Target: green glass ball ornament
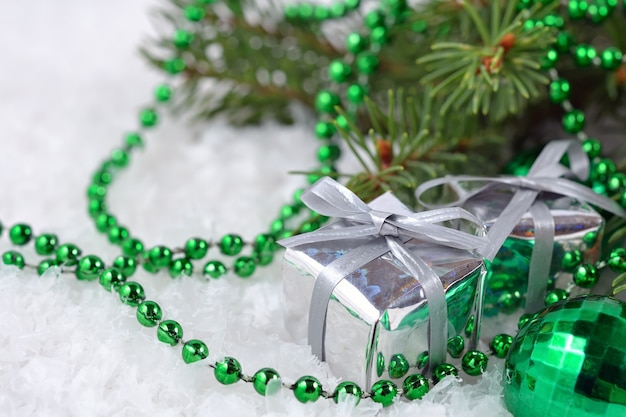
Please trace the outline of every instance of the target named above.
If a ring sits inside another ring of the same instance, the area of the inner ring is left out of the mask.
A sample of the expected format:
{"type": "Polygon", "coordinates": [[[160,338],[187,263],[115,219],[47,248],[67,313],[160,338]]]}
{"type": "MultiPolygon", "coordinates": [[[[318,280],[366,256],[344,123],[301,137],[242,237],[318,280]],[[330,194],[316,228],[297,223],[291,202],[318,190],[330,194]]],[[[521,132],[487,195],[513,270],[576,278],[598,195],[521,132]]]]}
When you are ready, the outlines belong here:
{"type": "Polygon", "coordinates": [[[621,273],[626,272],[626,248],[614,248],[609,254],[607,262],[608,265],[611,270],[617,273],[621,273]]]}
{"type": "Polygon", "coordinates": [[[395,379],[401,378],[408,373],[410,366],[409,362],[406,357],[402,354],[393,354],[390,359],[388,366],[388,370],[390,378],[395,379]]]}
{"type": "Polygon", "coordinates": [[[94,255],[87,255],[79,260],[75,272],[77,279],[90,281],[93,280],[98,279],[101,273],[105,267],[104,262],[98,257],[94,255]]]}
{"type": "Polygon", "coordinates": [[[205,343],[201,341],[196,339],[192,339],[184,343],[182,351],[182,356],[184,363],[188,364],[203,360],[207,358],[209,353],[208,348],[205,343]]]}
{"type": "Polygon", "coordinates": [[[421,399],[429,390],[429,383],[427,378],[420,374],[411,374],[405,378],[402,388],[405,397],[410,400],[421,399]]]}
{"type": "Polygon", "coordinates": [[[623,54],[618,48],[613,47],[609,47],[602,52],[600,57],[601,59],[601,66],[605,69],[611,71],[615,70],[621,66],[623,54]]]}
{"type": "Polygon", "coordinates": [[[280,376],[277,371],[271,368],[263,368],[254,374],[252,383],[254,388],[256,392],[263,396],[272,393],[268,391],[268,385],[273,381],[280,381],[280,376]]]}
{"type": "Polygon", "coordinates": [[[598,55],[596,49],[589,45],[585,45],[581,44],[576,47],[574,51],[574,60],[577,65],[581,67],[585,67],[590,66],[593,62],[594,58],[598,55]]]}
{"type": "Polygon", "coordinates": [[[224,385],[230,385],[235,383],[239,381],[242,375],[242,368],[239,362],[235,358],[229,357],[225,357],[222,361],[216,362],[214,366],[214,376],[218,382],[224,385]]]}
{"type": "Polygon", "coordinates": [[[558,79],[550,83],[549,90],[549,96],[552,102],[557,103],[561,103],[569,98],[570,90],[570,84],[567,80],[563,79],[558,79]]]}
{"type": "Polygon", "coordinates": [[[338,59],[331,62],[328,68],[329,78],[333,81],[340,83],[348,80],[352,72],[352,68],[347,64],[341,60],[338,59]]]}
{"type": "Polygon", "coordinates": [[[600,141],[594,138],[587,138],[582,142],[582,146],[584,151],[589,157],[591,159],[595,158],[600,156],[602,149],[602,145],[600,141]]]}
{"type": "Polygon", "coordinates": [[[54,253],[58,244],[58,237],[53,234],[42,234],[36,238],[35,243],[35,250],[37,254],[43,256],[50,255],[54,253]]]}
{"type": "Polygon", "coordinates": [[[138,306],[136,314],[137,319],[140,324],[147,327],[153,327],[159,324],[159,322],[162,318],[162,310],[156,302],[148,300],[143,302],[138,306]]]}
{"type": "Polygon", "coordinates": [[[597,283],[599,278],[599,274],[597,269],[594,265],[590,264],[583,264],[577,268],[573,275],[573,279],[575,284],[580,287],[588,289],[594,287],[597,283]]]}
{"type": "Polygon", "coordinates": [[[497,334],[491,341],[489,347],[494,356],[498,358],[502,359],[506,357],[510,349],[510,347],[513,341],[513,337],[509,335],[505,334],[497,334]]]}
{"type": "Polygon", "coordinates": [[[25,245],[30,242],[33,234],[31,227],[25,224],[15,224],[9,231],[9,236],[11,243],[17,246],[21,246],[25,245]]]}
{"type": "Polygon", "coordinates": [[[591,295],[576,298],[544,309],[521,330],[515,338],[506,361],[503,381],[505,403],[515,417],[620,417],[626,415],[626,304],[609,297],[591,295]]]}
{"type": "Polygon", "coordinates": [[[585,116],[583,112],[579,110],[573,110],[566,112],[562,119],[562,124],[563,128],[567,133],[574,134],[578,133],[584,129],[585,123],[585,116]]]}
{"type": "Polygon", "coordinates": [[[313,402],[317,401],[320,397],[322,393],[322,386],[318,379],[312,376],[303,376],[296,381],[293,386],[293,392],[296,399],[302,403],[313,402]]]}
{"type": "Polygon", "coordinates": [[[442,363],[435,367],[432,377],[434,383],[436,384],[448,376],[453,376],[458,377],[459,373],[457,368],[453,365],[448,363],[442,363]]]}
{"type": "Polygon", "coordinates": [[[327,90],[323,90],[316,95],[315,106],[318,112],[331,114],[335,113],[335,107],[340,104],[340,99],[338,95],[327,90]]]}
{"type": "Polygon", "coordinates": [[[339,383],[333,393],[332,397],[335,403],[339,403],[342,398],[349,395],[355,397],[355,405],[359,403],[363,393],[360,387],[356,383],[349,381],[344,381],[339,383]]]}
{"type": "Polygon", "coordinates": [[[397,386],[392,381],[384,380],[379,380],[373,384],[372,388],[370,393],[372,401],[379,403],[386,407],[392,404],[398,392],[397,386]]]}

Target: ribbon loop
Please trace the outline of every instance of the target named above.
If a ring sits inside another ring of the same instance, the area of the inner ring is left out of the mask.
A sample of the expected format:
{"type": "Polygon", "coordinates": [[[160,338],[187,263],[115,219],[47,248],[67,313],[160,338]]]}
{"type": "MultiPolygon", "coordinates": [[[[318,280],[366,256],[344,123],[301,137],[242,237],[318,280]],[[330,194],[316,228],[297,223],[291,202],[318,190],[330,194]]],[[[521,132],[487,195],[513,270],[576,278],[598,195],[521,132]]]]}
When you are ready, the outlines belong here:
{"type": "Polygon", "coordinates": [[[614,201],[596,193],[592,190],[567,178],[572,178],[582,181],[587,180],[590,171],[588,158],[578,140],[555,140],[546,145],[533,164],[526,177],[503,177],[451,176],[425,182],[416,189],[418,203],[428,208],[438,208],[456,205],[461,206],[470,199],[489,190],[494,186],[507,187],[515,190],[512,198],[488,232],[489,245],[479,249],[479,253],[492,261],[502,245],[526,212],[530,210],[535,224],[535,249],[532,254],[529,275],[529,291],[527,295],[526,310],[530,312],[542,303],[540,287],[546,288],[551,260],[544,260],[551,253],[554,239],[554,221],[549,210],[545,205],[539,206],[534,204],[540,192],[548,192],[576,199],[603,209],[621,217],[626,217],[626,211],[614,201]],[[428,204],[422,200],[422,195],[429,190],[444,185],[449,185],[459,195],[456,201],[444,205],[428,204]],[[465,192],[459,182],[477,182],[487,184],[471,192],[465,192]],[[569,167],[562,165],[561,161],[565,155],[569,159],[569,167]],[[552,228],[551,232],[546,231],[548,227],[552,228]]]}
{"type": "Polygon", "coordinates": [[[324,340],[328,304],[335,287],[347,276],[366,264],[388,252],[404,265],[422,287],[429,307],[429,332],[430,368],[434,367],[445,360],[448,330],[447,307],[444,288],[439,277],[427,263],[404,248],[403,244],[414,238],[459,249],[474,250],[487,246],[487,239],[484,226],[477,218],[464,209],[455,207],[408,214],[386,212],[372,209],[349,190],[332,179],[325,176],[303,193],[301,199],[310,208],[321,214],[347,220],[356,224],[340,228],[327,228],[281,240],[280,244],[288,248],[325,241],[371,237],[357,249],[351,250],[322,269],[315,282],[309,313],[309,342],[315,355],[323,361],[325,357],[324,340]],[[465,220],[475,224],[478,236],[437,224],[457,220],[465,220]]]}

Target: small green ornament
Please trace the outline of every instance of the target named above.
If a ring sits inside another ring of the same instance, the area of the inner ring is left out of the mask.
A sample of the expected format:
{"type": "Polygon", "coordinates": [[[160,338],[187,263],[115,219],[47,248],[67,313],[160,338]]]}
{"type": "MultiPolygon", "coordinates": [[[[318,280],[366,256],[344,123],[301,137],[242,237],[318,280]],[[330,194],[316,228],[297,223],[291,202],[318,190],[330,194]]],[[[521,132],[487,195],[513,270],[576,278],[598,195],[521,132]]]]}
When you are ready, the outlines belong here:
{"type": "Polygon", "coordinates": [[[120,149],[114,149],[111,153],[111,163],[117,168],[124,168],[128,165],[130,158],[129,153],[124,150],[120,149]]]}
{"type": "Polygon", "coordinates": [[[569,295],[565,289],[556,289],[549,292],[548,292],[545,298],[545,302],[546,306],[550,306],[558,303],[567,299],[569,295]]]}
{"type": "Polygon", "coordinates": [[[198,260],[204,258],[208,251],[209,246],[206,240],[199,238],[191,238],[186,241],[185,247],[185,253],[187,257],[194,260],[198,260]]]}
{"type": "Polygon", "coordinates": [[[130,277],[136,273],[137,263],[135,259],[127,256],[120,255],[115,258],[113,262],[112,267],[116,269],[122,273],[126,277],[130,277]]]}
{"type": "Polygon", "coordinates": [[[588,7],[588,0],[570,0],[568,3],[568,11],[569,17],[573,20],[578,20],[583,18],[586,14],[588,7]]]}
{"type": "Polygon", "coordinates": [[[359,403],[363,393],[361,389],[358,385],[353,382],[349,381],[344,381],[339,383],[335,389],[332,397],[335,403],[339,403],[339,401],[347,396],[353,396],[355,399],[355,406],[359,403]]]}
{"type": "Polygon", "coordinates": [[[420,374],[411,374],[404,379],[403,386],[403,393],[406,398],[410,400],[421,399],[429,390],[429,384],[427,378],[420,374]]]}
{"type": "Polygon", "coordinates": [[[596,158],[600,156],[602,149],[601,142],[594,138],[586,138],[582,143],[583,151],[588,155],[590,159],[596,158]]]}
{"type": "Polygon", "coordinates": [[[583,113],[579,110],[572,110],[567,112],[566,112],[562,119],[562,125],[565,131],[569,133],[574,134],[578,133],[584,129],[585,123],[585,117],[583,113]]]}
{"type": "Polygon", "coordinates": [[[367,93],[367,89],[363,86],[359,84],[352,84],[347,88],[346,95],[347,100],[355,104],[361,104],[364,100],[367,93]]]}
{"type": "Polygon", "coordinates": [[[172,251],[168,247],[160,245],[152,248],[148,253],[148,260],[153,266],[157,268],[168,267],[171,262],[172,258],[172,251]]]}
{"type": "Polygon", "coordinates": [[[315,107],[317,111],[321,113],[334,114],[335,112],[335,107],[340,104],[340,99],[338,95],[327,90],[322,90],[317,94],[315,102],[315,107]]]}
{"type": "Polygon", "coordinates": [[[243,248],[244,244],[243,239],[238,235],[232,234],[228,234],[223,236],[221,240],[219,245],[221,253],[225,255],[232,256],[239,254],[243,248]]]}
{"type": "Polygon", "coordinates": [[[475,350],[466,352],[462,359],[462,368],[464,372],[471,376],[477,376],[485,372],[488,362],[488,357],[482,352],[475,350]]]}
{"type": "Polygon", "coordinates": [[[372,385],[371,392],[371,398],[373,402],[379,403],[386,407],[392,404],[398,392],[397,386],[392,381],[384,380],[379,380],[372,385]]]}
{"type": "Polygon", "coordinates": [[[165,84],[159,84],[155,89],[154,96],[155,94],[155,99],[159,102],[164,103],[169,101],[171,97],[173,92],[171,87],[169,85],[165,84]]]}
{"type": "Polygon", "coordinates": [[[608,258],[607,263],[611,270],[619,274],[626,272],[626,248],[614,248],[609,254],[608,258]]]}
{"type": "Polygon", "coordinates": [[[416,365],[418,369],[422,369],[425,368],[429,361],[429,355],[427,351],[424,351],[418,355],[416,361],[416,365]]]}
{"type": "Polygon", "coordinates": [[[352,69],[349,65],[344,62],[340,60],[335,60],[330,63],[328,69],[329,77],[331,80],[339,83],[347,81],[352,73],[352,69]]]}
{"type": "Polygon", "coordinates": [[[462,355],[464,348],[464,340],[462,336],[458,335],[454,337],[449,339],[447,343],[447,350],[449,355],[454,358],[458,358],[462,355]]]}
{"type": "Polygon", "coordinates": [[[601,60],[601,64],[602,68],[607,69],[605,70],[613,71],[620,67],[622,63],[623,54],[619,49],[614,47],[611,47],[604,50],[600,56],[601,60]]]}
{"type": "Polygon", "coordinates": [[[388,371],[390,378],[395,379],[401,378],[406,375],[408,371],[410,366],[409,362],[406,357],[402,354],[393,354],[389,360],[388,367],[388,371]]]}
{"type": "Polygon", "coordinates": [[[129,236],[129,232],[127,228],[122,226],[114,226],[109,229],[107,233],[109,241],[114,244],[120,244],[124,242],[129,236]]]}
{"type": "Polygon", "coordinates": [[[293,392],[296,399],[302,403],[313,402],[317,401],[320,397],[322,392],[322,386],[318,379],[312,376],[303,376],[294,383],[293,388],[293,392]]]}
{"type": "Polygon", "coordinates": [[[331,122],[319,121],[315,127],[315,133],[317,138],[322,139],[330,139],[336,132],[336,128],[331,122]]]}
{"type": "Polygon", "coordinates": [[[113,216],[107,213],[103,213],[95,218],[96,229],[101,232],[104,233],[108,232],[109,229],[117,225],[117,219],[113,216]]]}
{"type": "Polygon", "coordinates": [[[112,174],[109,171],[105,170],[99,170],[94,173],[92,178],[93,184],[106,186],[110,184],[112,182],[113,178],[112,174]]]}
{"type": "Polygon", "coordinates": [[[626,305],[622,302],[609,297],[587,296],[572,299],[544,310],[519,332],[514,341],[505,365],[503,381],[505,402],[509,411],[517,417],[553,416],[564,417],[600,416],[607,417],[620,417],[626,415],[626,315],[626,305]]]}
{"type": "Polygon", "coordinates": [[[254,259],[246,256],[243,256],[236,259],[233,265],[233,270],[236,275],[241,278],[247,278],[251,276],[254,272],[256,268],[256,263],[254,259]]]}
{"type": "Polygon", "coordinates": [[[280,377],[277,371],[271,368],[263,368],[255,373],[253,377],[253,386],[256,392],[263,396],[268,394],[267,390],[269,385],[272,381],[276,381],[280,382],[280,377]]]}
{"type": "Polygon", "coordinates": [[[35,243],[35,250],[38,255],[46,256],[54,253],[58,244],[58,237],[53,234],[42,234],[36,238],[35,243]]]}
{"type": "Polygon", "coordinates": [[[370,35],[371,43],[375,45],[383,45],[388,43],[389,41],[389,33],[387,28],[380,26],[382,27],[377,27],[372,30],[370,35]]]}
{"type": "Polygon", "coordinates": [[[211,277],[211,278],[215,279],[219,278],[225,274],[226,274],[227,270],[226,266],[222,262],[215,260],[207,262],[205,266],[203,271],[205,276],[211,277]]]}
{"type": "Polygon", "coordinates": [[[611,159],[605,158],[596,161],[593,165],[591,170],[590,179],[592,181],[597,181],[602,183],[606,183],[609,177],[617,171],[617,168],[614,162],[611,159]]]}
{"type": "Polygon", "coordinates": [[[107,193],[107,189],[101,185],[91,184],[88,188],[87,193],[87,197],[91,200],[103,200],[106,196],[107,193]]]}
{"type": "Polygon", "coordinates": [[[554,49],[550,49],[546,54],[540,61],[541,69],[546,70],[552,69],[556,63],[556,62],[558,58],[558,52],[554,49]]]}
{"type": "Polygon", "coordinates": [[[521,316],[520,317],[518,321],[518,329],[520,329],[527,324],[530,319],[532,319],[534,315],[530,313],[526,313],[521,316]]]}
{"type": "Polygon", "coordinates": [[[508,352],[513,341],[513,337],[509,335],[505,334],[499,334],[494,337],[490,343],[490,350],[496,357],[501,359],[505,358],[508,352]]]}
{"type": "Polygon", "coordinates": [[[21,270],[25,267],[25,260],[22,254],[17,251],[11,250],[3,253],[2,256],[2,260],[3,264],[7,265],[14,266],[21,270]]]}
{"type": "Polygon", "coordinates": [[[436,366],[434,370],[432,375],[433,381],[436,384],[448,376],[458,376],[458,369],[454,365],[447,363],[443,363],[436,366]]]}
{"type": "Polygon", "coordinates": [[[385,16],[382,10],[374,10],[367,13],[365,17],[365,24],[369,29],[373,29],[379,27],[385,26],[385,16]]]}
{"type": "Polygon", "coordinates": [[[214,376],[218,382],[224,385],[229,385],[233,384],[237,382],[241,379],[242,373],[242,368],[239,362],[235,358],[229,357],[225,357],[222,361],[216,362],[214,368],[214,376]]]}
{"type": "Polygon", "coordinates": [[[104,269],[100,275],[99,280],[100,284],[108,291],[111,291],[112,289],[117,292],[122,285],[126,282],[127,277],[122,273],[118,270],[114,268],[104,269]]]}
{"type": "Polygon", "coordinates": [[[360,0],[343,0],[345,5],[348,10],[355,10],[359,8],[360,4],[360,0]]]}
{"type": "Polygon", "coordinates": [[[318,148],[318,159],[321,163],[334,162],[340,158],[341,154],[341,150],[338,145],[334,144],[330,144],[328,145],[323,145],[318,148]]]}
{"type": "Polygon", "coordinates": [[[124,140],[127,146],[132,149],[135,148],[139,148],[143,147],[143,140],[141,136],[137,133],[133,132],[134,133],[129,133],[125,135],[124,140]]]}
{"type": "Polygon", "coordinates": [[[86,280],[90,281],[93,280],[98,279],[105,266],[103,261],[98,257],[94,255],[87,255],[79,260],[76,269],[76,277],[80,280],[86,280]]]}
{"type": "Polygon", "coordinates": [[[193,41],[194,37],[193,33],[180,29],[175,31],[172,39],[175,46],[180,49],[185,49],[189,47],[193,41]]]}
{"type": "Polygon", "coordinates": [[[169,270],[170,276],[173,278],[177,278],[183,276],[190,277],[193,273],[193,265],[189,259],[185,258],[180,258],[178,259],[174,259],[170,265],[169,270]]]}
{"type": "Polygon", "coordinates": [[[364,51],[367,47],[367,40],[368,39],[357,33],[353,32],[348,35],[346,39],[346,49],[350,52],[354,54],[358,54],[364,51]]]}
{"type": "Polygon", "coordinates": [[[557,36],[555,44],[557,51],[562,53],[566,53],[570,51],[575,42],[573,35],[568,31],[560,31],[557,36]]]}
{"type": "Polygon", "coordinates": [[[59,266],[56,260],[54,259],[44,259],[38,264],[37,271],[38,275],[43,276],[50,268],[59,266]]]}
{"type": "Polygon", "coordinates": [[[76,245],[69,243],[61,245],[57,248],[56,253],[56,259],[59,265],[68,266],[73,266],[77,264],[82,252],[76,245]]]}
{"type": "Polygon", "coordinates": [[[577,268],[582,262],[582,253],[577,249],[573,249],[575,250],[569,251],[564,253],[561,263],[562,269],[566,272],[574,272],[577,268]]]}
{"type": "Polygon", "coordinates": [[[590,264],[583,264],[575,271],[573,275],[573,279],[576,285],[582,288],[587,288],[585,289],[593,288],[597,284],[599,277],[598,270],[594,265],[590,264]]]}
{"type": "Polygon", "coordinates": [[[95,219],[95,218],[107,211],[107,206],[105,202],[103,200],[97,199],[90,199],[89,201],[88,210],[89,216],[95,219]]]}
{"type": "Polygon", "coordinates": [[[141,302],[145,300],[146,296],[143,288],[140,284],[136,282],[131,281],[125,283],[120,287],[118,292],[120,297],[121,301],[126,304],[134,307],[138,306],[141,302]]]}
{"type": "Polygon", "coordinates": [[[609,174],[606,186],[608,191],[612,193],[620,193],[626,190],[626,174],[619,172],[609,174]]]}
{"type": "Polygon", "coordinates": [[[594,58],[596,58],[597,54],[596,49],[589,45],[578,45],[574,51],[574,60],[578,66],[583,67],[590,66],[593,62],[594,58]]]}
{"type": "Polygon", "coordinates": [[[155,109],[147,108],[140,111],[139,117],[139,121],[142,127],[147,128],[154,127],[158,122],[159,118],[155,109]]]}
{"type": "Polygon", "coordinates": [[[563,79],[558,79],[550,83],[549,92],[550,99],[555,103],[561,103],[569,98],[570,90],[570,84],[567,80],[563,79]]]}
{"type": "Polygon", "coordinates": [[[173,75],[175,75],[185,71],[186,68],[186,64],[184,60],[180,58],[176,58],[169,60],[165,60],[163,63],[163,67],[165,71],[173,75]]]}
{"type": "Polygon", "coordinates": [[[182,353],[182,357],[185,363],[188,364],[203,360],[207,358],[209,353],[208,348],[205,343],[197,339],[193,339],[186,342],[183,346],[182,353]]]}
{"type": "Polygon", "coordinates": [[[125,256],[134,257],[138,256],[142,253],[144,249],[144,245],[139,239],[131,237],[125,240],[122,244],[122,252],[125,256]]]}
{"type": "Polygon", "coordinates": [[[356,62],[356,66],[359,73],[369,75],[373,73],[377,70],[380,63],[379,57],[372,53],[362,53],[357,57],[356,62]]]}
{"type": "Polygon", "coordinates": [[[173,320],[165,320],[160,323],[157,329],[157,336],[158,340],[169,345],[174,346],[182,339],[183,335],[183,330],[180,324],[173,320]]]}
{"type": "Polygon", "coordinates": [[[138,306],[136,314],[137,319],[140,324],[147,327],[153,327],[157,326],[162,318],[162,311],[160,307],[156,302],[148,300],[143,302],[138,306]]]}
{"type": "Polygon", "coordinates": [[[29,243],[32,237],[33,233],[31,227],[25,224],[17,224],[12,226],[9,232],[9,237],[11,242],[15,245],[19,246],[23,246],[29,243]]]}
{"type": "Polygon", "coordinates": [[[189,21],[194,22],[198,22],[202,20],[205,16],[206,14],[204,9],[200,7],[193,5],[189,5],[184,8],[184,12],[185,16],[189,21]]]}

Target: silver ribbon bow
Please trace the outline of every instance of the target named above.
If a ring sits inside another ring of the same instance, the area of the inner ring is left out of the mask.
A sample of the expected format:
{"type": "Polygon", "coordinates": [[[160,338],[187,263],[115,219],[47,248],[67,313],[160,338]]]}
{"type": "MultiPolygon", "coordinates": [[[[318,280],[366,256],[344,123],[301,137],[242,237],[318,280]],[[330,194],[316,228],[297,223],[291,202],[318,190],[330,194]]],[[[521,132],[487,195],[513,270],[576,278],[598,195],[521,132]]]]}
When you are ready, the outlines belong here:
{"type": "Polygon", "coordinates": [[[325,267],[319,274],[315,283],[309,313],[308,340],[314,354],[321,360],[325,360],[324,342],[327,308],[334,289],[345,277],[371,261],[389,252],[402,263],[423,288],[429,308],[429,368],[445,361],[448,332],[447,308],[444,288],[438,276],[427,263],[404,248],[403,244],[413,238],[450,247],[469,250],[481,248],[487,244],[483,224],[475,216],[461,208],[446,208],[408,215],[384,212],[372,209],[349,190],[332,179],[326,177],[321,179],[303,193],[301,199],[308,207],[323,215],[348,220],[356,225],[335,229],[327,228],[281,240],[280,244],[288,248],[325,241],[371,237],[360,246],[349,251],[325,267]],[[457,219],[464,219],[477,225],[479,236],[435,224],[457,219]]]}
{"type": "Polygon", "coordinates": [[[626,216],[626,212],[615,202],[580,184],[562,177],[573,177],[585,182],[589,175],[589,160],[578,140],[556,140],[546,145],[532,166],[526,177],[503,177],[451,176],[428,181],[420,185],[416,191],[417,201],[427,208],[454,206],[462,206],[466,201],[490,188],[494,184],[501,184],[517,190],[508,204],[487,234],[490,244],[478,251],[486,258],[492,261],[504,242],[524,215],[529,210],[534,222],[535,242],[531,256],[526,303],[526,312],[535,312],[543,308],[545,293],[549,278],[549,272],[552,255],[555,229],[554,220],[548,207],[537,198],[540,192],[549,192],[573,198],[596,206],[622,217],[626,216]],[[458,200],[443,206],[424,203],[420,197],[428,190],[442,185],[451,185],[459,196],[458,200]],[[487,185],[472,192],[466,192],[459,186],[459,182],[487,182],[487,185]],[[564,155],[568,155],[570,168],[566,167],[559,162],[564,155]]]}

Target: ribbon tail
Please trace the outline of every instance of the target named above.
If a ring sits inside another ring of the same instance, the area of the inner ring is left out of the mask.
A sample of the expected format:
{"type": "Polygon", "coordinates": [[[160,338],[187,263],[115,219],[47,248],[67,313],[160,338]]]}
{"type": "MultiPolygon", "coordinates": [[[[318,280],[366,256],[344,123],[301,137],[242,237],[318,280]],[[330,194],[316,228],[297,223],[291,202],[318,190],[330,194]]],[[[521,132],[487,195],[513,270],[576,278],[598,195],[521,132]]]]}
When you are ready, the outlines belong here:
{"type": "Polygon", "coordinates": [[[445,362],[447,349],[448,327],[447,307],[445,293],[442,282],[437,274],[422,260],[409,253],[396,238],[390,237],[386,237],[388,247],[391,249],[391,253],[402,263],[419,283],[422,287],[427,301],[429,312],[428,334],[429,358],[429,369],[433,369],[439,364],[445,362]]]}
{"type": "Polygon", "coordinates": [[[550,267],[552,259],[555,230],[555,223],[549,208],[542,202],[538,201],[530,208],[530,213],[533,217],[535,242],[532,252],[529,269],[528,286],[525,309],[526,313],[535,313],[544,307],[545,292],[548,284],[550,267]]]}

